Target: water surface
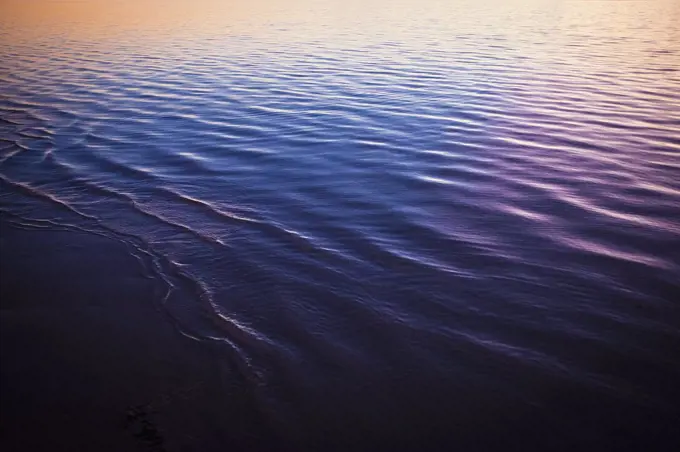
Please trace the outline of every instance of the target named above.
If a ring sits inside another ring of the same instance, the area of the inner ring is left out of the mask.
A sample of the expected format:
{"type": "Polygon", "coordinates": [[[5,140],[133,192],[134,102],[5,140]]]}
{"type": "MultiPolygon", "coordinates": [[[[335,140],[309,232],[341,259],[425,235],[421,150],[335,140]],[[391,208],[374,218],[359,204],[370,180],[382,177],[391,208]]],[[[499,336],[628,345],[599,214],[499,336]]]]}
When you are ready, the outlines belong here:
{"type": "MultiPolygon", "coordinates": [[[[413,449],[433,444],[467,450],[522,448],[614,450],[666,447],[678,439],[680,363],[680,48],[680,3],[671,0],[629,1],[265,0],[89,2],[4,2],[0,8],[0,198],[3,220],[26,227],[101,235],[125,245],[156,288],[152,302],[167,315],[178,334],[218,350],[214,359],[234,362],[268,428],[294,447],[345,449],[376,444],[413,449]]],[[[84,267],[98,249],[80,249],[84,267]]]]}

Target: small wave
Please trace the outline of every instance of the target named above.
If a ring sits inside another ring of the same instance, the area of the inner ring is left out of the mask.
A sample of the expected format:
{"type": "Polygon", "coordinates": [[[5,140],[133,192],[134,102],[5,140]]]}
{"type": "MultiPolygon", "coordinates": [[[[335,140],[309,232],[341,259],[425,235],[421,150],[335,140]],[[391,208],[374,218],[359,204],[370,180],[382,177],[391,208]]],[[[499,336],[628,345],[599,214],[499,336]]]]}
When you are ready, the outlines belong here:
{"type": "Polygon", "coordinates": [[[670,399],[678,391],[650,383],[676,374],[678,259],[680,188],[679,80],[673,16],[659,5],[640,2],[619,9],[616,2],[523,7],[500,5],[492,10],[471,4],[452,12],[450,2],[406,2],[388,11],[370,1],[351,21],[332,21],[329,8],[292,1],[283,26],[275,6],[263,6],[242,24],[230,13],[196,17],[199,7],[173,25],[135,18],[123,34],[73,16],[68,27],[51,16],[27,35],[21,23],[2,25],[0,124],[0,213],[17,227],[99,234],[125,245],[155,284],[153,301],[180,335],[225,354],[256,391],[268,416],[295,419],[295,409],[324,414],[342,404],[326,403],[326,393],[367,394],[392,378],[414,394],[430,380],[447,382],[430,394],[456,389],[453,380],[513,389],[548,407],[556,398],[554,389],[572,385],[623,400],[670,399]],[[315,406],[297,394],[321,394],[315,406]]]}

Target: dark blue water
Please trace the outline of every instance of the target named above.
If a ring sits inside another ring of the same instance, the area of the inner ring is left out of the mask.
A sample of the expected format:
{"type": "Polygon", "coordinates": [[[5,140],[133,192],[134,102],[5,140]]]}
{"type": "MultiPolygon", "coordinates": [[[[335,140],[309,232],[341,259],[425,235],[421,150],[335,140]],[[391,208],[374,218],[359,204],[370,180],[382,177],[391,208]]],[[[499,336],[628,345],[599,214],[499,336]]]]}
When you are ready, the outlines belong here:
{"type": "MultiPolygon", "coordinates": [[[[112,6],[94,1],[28,8],[9,1],[0,24],[0,203],[5,221],[43,230],[71,230],[108,237],[126,246],[156,287],[155,302],[182,336],[218,349],[217,359],[234,363],[268,426],[297,448],[384,445],[414,449],[436,444],[447,450],[528,449],[659,450],[679,439],[680,416],[680,4],[674,1],[457,1],[421,0],[345,2],[329,0],[134,3],[112,6]]],[[[83,266],[98,249],[81,249],[83,266]]],[[[124,278],[124,269],[114,269],[110,278],[124,278]]]]}

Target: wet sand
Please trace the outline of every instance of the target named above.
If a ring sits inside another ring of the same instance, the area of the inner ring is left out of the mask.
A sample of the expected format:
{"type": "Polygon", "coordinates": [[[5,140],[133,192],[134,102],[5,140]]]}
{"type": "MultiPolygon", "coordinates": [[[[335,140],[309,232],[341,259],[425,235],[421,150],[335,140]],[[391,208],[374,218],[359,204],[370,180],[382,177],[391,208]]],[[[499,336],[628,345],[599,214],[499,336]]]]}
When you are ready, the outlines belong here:
{"type": "Polygon", "coordinates": [[[271,441],[245,387],[221,351],[194,342],[178,333],[154,304],[156,282],[145,277],[138,262],[119,244],[107,239],[78,232],[19,228],[0,216],[0,273],[1,433],[0,448],[5,451],[98,451],[147,450],[160,451],[191,450],[251,450],[271,441]]]}

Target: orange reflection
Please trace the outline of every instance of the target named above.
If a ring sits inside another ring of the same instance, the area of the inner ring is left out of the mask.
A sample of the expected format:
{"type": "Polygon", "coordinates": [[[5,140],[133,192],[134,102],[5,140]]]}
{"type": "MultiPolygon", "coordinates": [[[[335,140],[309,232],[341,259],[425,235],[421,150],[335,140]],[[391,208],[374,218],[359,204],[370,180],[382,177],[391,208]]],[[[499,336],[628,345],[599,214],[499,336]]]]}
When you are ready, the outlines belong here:
{"type": "MultiPolygon", "coordinates": [[[[369,44],[391,45],[396,51],[388,53],[390,58],[399,59],[403,53],[400,47],[407,46],[412,50],[437,46],[448,52],[458,49],[472,51],[487,46],[502,56],[527,53],[544,63],[557,55],[562,60],[569,57],[569,44],[582,39],[581,30],[587,30],[587,43],[598,42],[646,57],[647,46],[656,46],[677,51],[680,9],[678,0],[651,0],[647,2],[620,2],[602,1],[573,2],[566,0],[0,0],[0,39],[6,42],[16,35],[43,36],[69,36],[92,40],[141,35],[181,42],[183,37],[212,36],[239,33],[251,35],[272,34],[274,43],[290,39],[316,40],[330,46],[353,47],[369,44]],[[641,31],[650,37],[645,41],[640,40],[641,31]]],[[[575,51],[574,58],[580,58],[581,54],[575,51]]]]}
{"type": "Polygon", "coordinates": [[[119,0],[115,1],[107,0],[2,0],[0,4],[0,27],[9,33],[27,33],[38,35],[61,33],[95,36],[116,35],[128,33],[146,33],[181,34],[185,30],[193,33],[212,33],[222,31],[232,26],[245,25],[256,20],[260,21],[280,9],[280,2],[269,2],[261,0],[119,0]]]}

